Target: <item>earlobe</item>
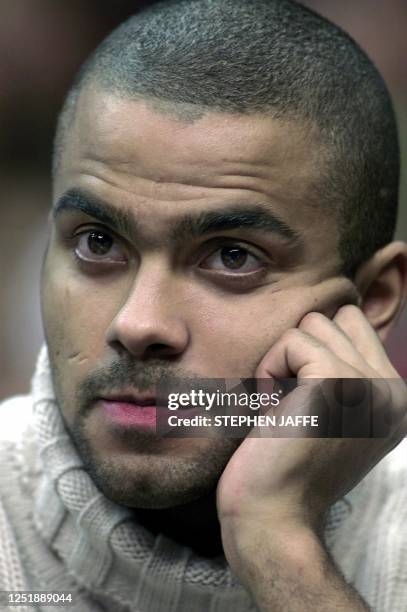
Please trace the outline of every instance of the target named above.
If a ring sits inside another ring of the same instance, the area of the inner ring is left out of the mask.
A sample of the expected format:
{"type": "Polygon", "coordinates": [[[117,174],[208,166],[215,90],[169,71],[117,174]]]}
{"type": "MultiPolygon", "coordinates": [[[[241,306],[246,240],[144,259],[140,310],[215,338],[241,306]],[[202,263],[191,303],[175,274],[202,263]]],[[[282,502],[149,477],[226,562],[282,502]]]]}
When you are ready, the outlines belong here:
{"type": "Polygon", "coordinates": [[[383,342],[400,314],[406,302],[407,292],[407,244],[401,241],[396,241],[387,245],[378,251],[366,262],[359,269],[355,278],[355,283],[362,297],[360,307],[363,312],[383,342]]]}

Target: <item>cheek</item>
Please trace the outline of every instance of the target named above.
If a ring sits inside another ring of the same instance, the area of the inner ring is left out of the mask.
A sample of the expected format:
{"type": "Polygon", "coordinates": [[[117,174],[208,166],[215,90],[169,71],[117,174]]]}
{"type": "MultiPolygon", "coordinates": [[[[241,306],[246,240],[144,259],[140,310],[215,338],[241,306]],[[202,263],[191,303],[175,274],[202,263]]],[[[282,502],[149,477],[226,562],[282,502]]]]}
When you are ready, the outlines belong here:
{"type": "Polygon", "coordinates": [[[98,288],[94,290],[69,274],[69,270],[63,270],[55,264],[50,268],[45,268],[42,283],[42,311],[45,335],[56,381],[64,397],[71,396],[80,380],[84,378],[89,372],[95,369],[95,364],[102,357],[107,329],[113,316],[114,302],[114,295],[107,299],[106,292],[98,288]],[[57,267],[58,274],[53,273],[57,267]]]}
{"type": "Polygon", "coordinates": [[[307,310],[308,302],[304,293],[280,291],[261,295],[244,295],[234,296],[216,303],[206,304],[205,309],[201,308],[195,320],[195,332],[197,355],[200,372],[204,369],[208,372],[208,376],[238,377],[253,376],[258,364],[277,339],[288,329],[296,326],[307,310]]]}

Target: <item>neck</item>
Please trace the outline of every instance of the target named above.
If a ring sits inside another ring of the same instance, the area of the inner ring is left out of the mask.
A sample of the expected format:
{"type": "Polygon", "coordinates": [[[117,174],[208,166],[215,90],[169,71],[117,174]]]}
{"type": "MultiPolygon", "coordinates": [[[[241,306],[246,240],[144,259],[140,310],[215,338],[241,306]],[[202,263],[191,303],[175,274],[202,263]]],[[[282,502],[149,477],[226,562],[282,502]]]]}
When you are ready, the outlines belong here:
{"type": "Polygon", "coordinates": [[[161,509],[138,509],[134,511],[137,521],[150,531],[156,535],[160,533],[166,536],[182,545],[190,547],[193,551],[202,556],[210,558],[223,554],[220,525],[216,510],[216,492],[212,490],[209,495],[183,505],[161,509]]]}

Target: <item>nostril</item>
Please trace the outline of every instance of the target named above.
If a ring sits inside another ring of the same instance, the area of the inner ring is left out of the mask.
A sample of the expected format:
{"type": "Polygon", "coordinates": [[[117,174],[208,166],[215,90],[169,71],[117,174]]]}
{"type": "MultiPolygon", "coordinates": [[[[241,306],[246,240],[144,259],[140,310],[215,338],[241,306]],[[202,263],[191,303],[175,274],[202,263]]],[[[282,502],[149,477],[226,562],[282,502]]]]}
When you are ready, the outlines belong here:
{"type": "Polygon", "coordinates": [[[162,343],[154,343],[149,345],[145,352],[146,356],[156,356],[177,357],[179,353],[175,347],[162,343]]]}

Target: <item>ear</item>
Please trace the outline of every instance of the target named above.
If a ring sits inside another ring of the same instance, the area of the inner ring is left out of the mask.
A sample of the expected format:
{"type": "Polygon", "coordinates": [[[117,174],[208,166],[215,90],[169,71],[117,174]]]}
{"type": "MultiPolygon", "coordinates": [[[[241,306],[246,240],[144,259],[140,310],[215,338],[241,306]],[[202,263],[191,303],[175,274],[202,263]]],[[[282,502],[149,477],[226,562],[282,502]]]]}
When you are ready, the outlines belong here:
{"type": "Polygon", "coordinates": [[[386,339],[391,328],[396,321],[402,310],[407,298],[407,244],[401,241],[396,241],[387,245],[378,251],[366,262],[360,266],[355,277],[355,284],[361,296],[360,308],[378,334],[383,343],[386,339]]]}

